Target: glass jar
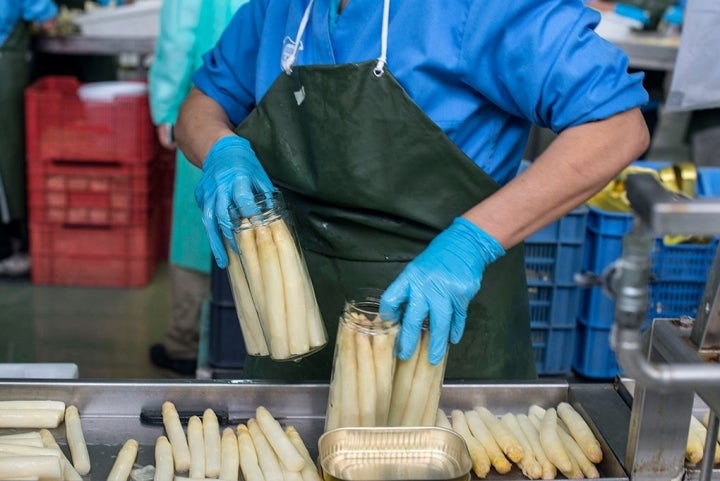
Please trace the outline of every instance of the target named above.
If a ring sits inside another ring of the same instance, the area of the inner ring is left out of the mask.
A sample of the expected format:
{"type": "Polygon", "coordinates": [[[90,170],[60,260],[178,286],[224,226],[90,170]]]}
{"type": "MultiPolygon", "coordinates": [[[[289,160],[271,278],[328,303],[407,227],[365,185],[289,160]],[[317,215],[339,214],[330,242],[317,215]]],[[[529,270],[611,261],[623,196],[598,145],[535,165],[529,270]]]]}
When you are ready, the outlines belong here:
{"type": "Polygon", "coordinates": [[[327,409],[325,431],[341,427],[386,426],[390,406],[395,365],[394,347],[399,326],[396,320],[384,320],[379,313],[379,302],[381,291],[374,289],[360,289],[347,299],[339,320],[327,409]]]}
{"type": "MultiPolygon", "coordinates": [[[[233,224],[234,237],[240,254],[240,263],[265,341],[270,357],[274,360],[298,360],[322,348],[327,342],[327,335],[301,249],[281,193],[276,191],[272,196],[258,195],[253,204],[231,209],[230,213],[233,224]]],[[[237,278],[241,269],[236,269],[237,278]]]]}
{"type": "Polygon", "coordinates": [[[418,346],[412,356],[406,361],[397,360],[393,382],[391,402],[388,417],[388,426],[434,426],[442,389],[445,371],[448,349],[443,358],[437,365],[431,365],[428,359],[429,340],[430,336],[426,321],[425,325],[422,329],[418,346]]]}

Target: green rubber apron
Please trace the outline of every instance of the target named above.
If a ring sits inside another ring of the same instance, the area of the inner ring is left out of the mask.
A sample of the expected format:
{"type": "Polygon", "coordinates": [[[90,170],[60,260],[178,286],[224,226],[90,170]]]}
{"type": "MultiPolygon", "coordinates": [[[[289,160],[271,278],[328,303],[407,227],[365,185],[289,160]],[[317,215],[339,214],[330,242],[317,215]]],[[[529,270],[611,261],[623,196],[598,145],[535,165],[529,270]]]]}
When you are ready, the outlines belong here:
{"type": "Polygon", "coordinates": [[[30,68],[30,54],[29,49],[30,37],[29,28],[25,22],[19,21],[15,26],[10,35],[0,47],[0,123],[1,127],[0,132],[0,222],[6,223],[10,220],[25,218],[26,208],[24,128],[24,89],[29,82],[30,68]]]}
{"type": "MultiPolygon", "coordinates": [[[[386,288],[409,262],[451,221],[499,189],[498,185],[455,145],[418,107],[385,67],[385,51],[379,60],[356,64],[321,66],[293,66],[295,51],[283,56],[284,69],[257,107],[235,131],[249,141],[275,185],[282,189],[295,223],[329,337],[328,347],[298,362],[276,362],[266,358],[247,358],[243,373],[249,378],[271,380],[329,380],[338,320],[347,294],[360,287],[386,288]]],[[[530,379],[536,377],[531,343],[523,248],[520,244],[486,269],[480,291],[470,304],[463,340],[450,348],[446,372],[446,380],[530,379]]],[[[383,40],[387,39],[387,13],[383,22],[383,40]]],[[[293,45],[299,45],[303,24],[293,45]]]]}

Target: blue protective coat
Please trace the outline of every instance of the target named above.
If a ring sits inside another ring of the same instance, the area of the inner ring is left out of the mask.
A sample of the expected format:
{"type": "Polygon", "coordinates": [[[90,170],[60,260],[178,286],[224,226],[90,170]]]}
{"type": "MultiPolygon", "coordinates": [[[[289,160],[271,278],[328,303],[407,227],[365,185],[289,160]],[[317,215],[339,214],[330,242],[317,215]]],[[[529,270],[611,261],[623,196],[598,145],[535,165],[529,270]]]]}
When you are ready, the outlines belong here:
{"type": "MultiPolygon", "coordinates": [[[[202,63],[202,55],[213,46],[234,13],[247,0],[173,0],[163,2],[160,19],[160,34],[156,42],[155,58],[149,73],[150,100],[153,122],[157,125],[167,123],[174,125],[181,105],[191,87],[191,75],[202,63]]],[[[201,218],[201,212],[195,201],[194,194],[195,186],[202,174],[201,170],[194,166],[178,150],[174,188],[171,239],[169,262],[209,274],[211,266],[210,248],[201,218]]]]}
{"type": "MultiPolygon", "coordinates": [[[[582,0],[392,0],[390,7],[388,67],[412,99],[461,149],[500,184],[504,184],[517,172],[532,123],[558,132],[572,126],[603,119],[647,102],[647,94],[641,85],[642,74],[629,75],[627,55],[592,31],[600,19],[599,13],[584,6],[582,0]]],[[[234,123],[242,122],[281,72],[280,60],[284,39],[294,39],[308,0],[252,0],[238,11],[217,45],[205,58],[205,64],[192,79],[199,89],[220,103],[234,123]]],[[[316,0],[303,40],[297,64],[338,64],[365,61],[380,56],[380,33],[383,2],[376,0],[351,0],[340,16],[330,15],[335,0],[316,0]]]]}
{"type": "Polygon", "coordinates": [[[18,21],[24,21],[40,23],[47,21],[57,16],[58,12],[57,5],[51,0],[0,0],[0,46],[2,46],[18,21]]]}

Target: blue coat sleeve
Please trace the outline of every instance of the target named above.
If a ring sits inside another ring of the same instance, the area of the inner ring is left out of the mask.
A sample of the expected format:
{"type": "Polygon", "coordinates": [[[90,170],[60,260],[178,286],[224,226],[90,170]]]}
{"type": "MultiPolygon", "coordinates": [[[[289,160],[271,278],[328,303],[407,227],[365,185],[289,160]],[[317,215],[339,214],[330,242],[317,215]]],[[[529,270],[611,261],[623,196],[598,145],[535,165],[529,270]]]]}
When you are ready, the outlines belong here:
{"type": "Polygon", "coordinates": [[[203,0],[173,0],[162,2],[160,17],[160,33],[156,42],[155,57],[150,69],[148,79],[149,83],[150,103],[153,121],[156,125],[175,122],[181,105],[191,87],[191,77],[195,67],[194,62],[196,40],[203,0]]]}
{"type": "Polygon", "coordinates": [[[558,1],[515,0],[511,2],[494,0],[490,1],[475,1],[469,15],[460,62],[465,81],[472,85],[504,110],[557,132],[569,127],[605,118],[646,103],[648,98],[642,84],[642,74],[628,74],[628,57],[618,48],[596,34],[593,30],[600,18],[598,13],[586,7],[580,0],[558,1]]]}
{"type": "Polygon", "coordinates": [[[51,0],[21,0],[22,8],[21,16],[24,20],[39,23],[41,23],[52,19],[58,15],[58,6],[51,0]]]}

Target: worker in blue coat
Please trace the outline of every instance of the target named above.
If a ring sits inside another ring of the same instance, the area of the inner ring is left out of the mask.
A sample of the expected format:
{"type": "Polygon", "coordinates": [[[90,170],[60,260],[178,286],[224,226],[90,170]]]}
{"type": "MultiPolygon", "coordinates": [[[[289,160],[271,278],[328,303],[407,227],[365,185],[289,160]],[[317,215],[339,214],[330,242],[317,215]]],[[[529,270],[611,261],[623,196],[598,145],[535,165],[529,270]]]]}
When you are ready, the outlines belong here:
{"type": "MultiPolygon", "coordinates": [[[[650,139],[639,108],[647,101],[640,74],[627,74],[628,58],[593,32],[600,15],[577,0],[482,0],[252,0],[240,9],[194,78],[195,86],[182,106],[176,133],[181,150],[204,172],[195,194],[203,213],[211,246],[220,266],[228,262],[221,238],[231,238],[228,204],[244,205],[253,195],[280,188],[292,209],[319,305],[331,337],[335,332],[345,295],[357,287],[382,287],[381,311],[402,320],[396,355],[405,360],[415,351],[425,321],[430,331],[429,361],[439,363],[448,349],[446,379],[530,379],[536,375],[530,332],[522,240],[583,202],[644,151],[650,139]],[[516,176],[532,123],[558,132],[557,139],[521,174],[516,176]]],[[[252,358],[244,367],[247,377],[282,379],[329,379],[332,346],[293,364],[252,358]]]]}
{"type": "MultiPolygon", "coordinates": [[[[179,150],[176,161],[169,257],[172,304],[171,320],[162,342],[151,346],[150,357],[154,364],[184,374],[194,374],[196,369],[201,309],[210,292],[209,274],[212,258],[200,211],[194,199],[193,191],[202,174],[201,170],[188,162],[179,150]]],[[[175,148],[172,131],[180,106],[191,87],[191,75],[202,63],[202,55],[213,46],[234,13],[246,0],[215,0],[211,2],[200,0],[175,0],[163,2],[160,14],[160,35],[156,42],[155,59],[149,71],[150,102],[153,121],[156,126],[159,140],[165,148],[175,148]]]]}
{"type": "Polygon", "coordinates": [[[15,277],[28,275],[30,267],[30,260],[27,250],[27,217],[25,172],[24,89],[30,81],[30,23],[34,23],[46,31],[52,31],[58,11],[57,5],[51,0],[0,0],[0,126],[0,210],[0,277],[15,277]]]}

